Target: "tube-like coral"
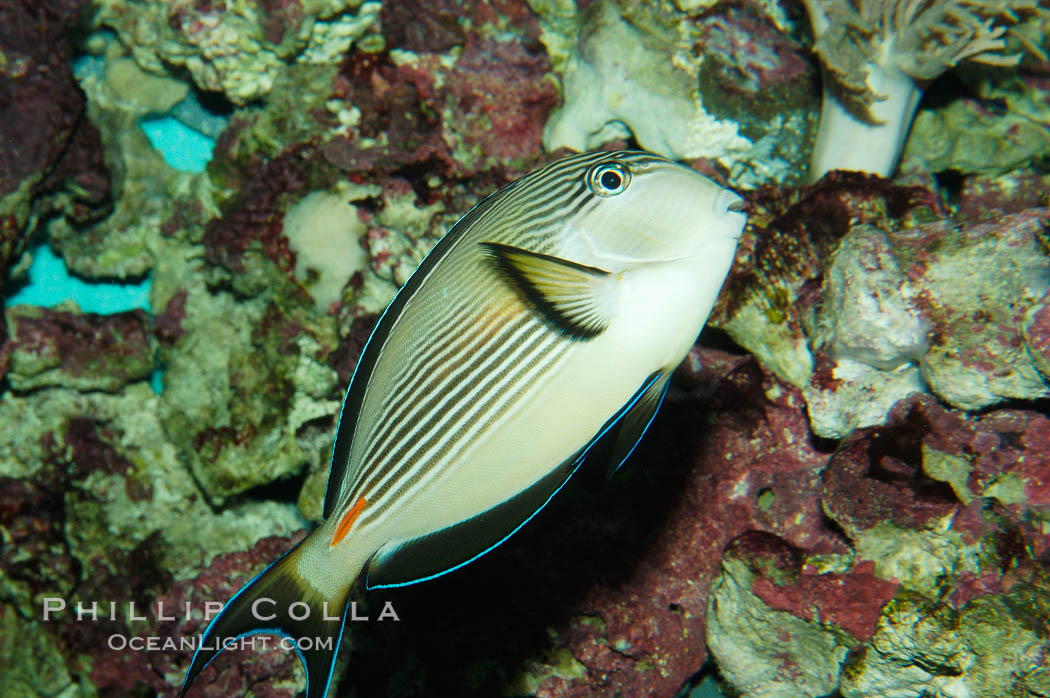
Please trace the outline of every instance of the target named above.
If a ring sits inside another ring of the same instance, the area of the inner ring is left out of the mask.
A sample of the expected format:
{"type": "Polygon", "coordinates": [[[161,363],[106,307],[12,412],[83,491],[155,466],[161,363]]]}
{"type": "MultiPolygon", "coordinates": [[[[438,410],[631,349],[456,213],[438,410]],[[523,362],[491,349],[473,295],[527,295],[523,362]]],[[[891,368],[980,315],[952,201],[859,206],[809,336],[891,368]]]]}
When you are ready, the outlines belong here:
{"type": "MultiPolygon", "coordinates": [[[[822,116],[810,167],[812,181],[833,169],[857,170],[889,176],[897,165],[921,92],[930,81],[965,59],[1004,67],[1018,64],[1020,54],[1004,55],[1006,23],[1016,22],[1019,11],[1037,11],[1037,0],[804,0],[811,22],[817,52],[823,65],[824,79],[822,116]]],[[[1028,49],[1040,54],[1040,48],[1029,44],[1028,49]]]]}

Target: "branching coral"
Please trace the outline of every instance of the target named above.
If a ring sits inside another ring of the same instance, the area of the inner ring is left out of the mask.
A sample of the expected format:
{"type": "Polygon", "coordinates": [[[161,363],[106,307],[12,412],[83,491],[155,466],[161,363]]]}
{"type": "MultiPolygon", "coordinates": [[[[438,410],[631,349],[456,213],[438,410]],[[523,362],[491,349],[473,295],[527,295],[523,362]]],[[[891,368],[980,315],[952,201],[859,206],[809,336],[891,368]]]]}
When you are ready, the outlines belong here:
{"type": "MultiPolygon", "coordinates": [[[[889,176],[897,165],[915,109],[926,84],[963,60],[1013,67],[1020,59],[1020,54],[1004,54],[1007,25],[1016,22],[1020,12],[1038,12],[1037,0],[804,0],[811,22],[817,52],[824,67],[824,98],[820,126],[809,173],[814,180],[833,169],[859,170],[889,176]]],[[[1027,49],[1041,54],[1039,47],[1026,42],[1027,49]]]]}

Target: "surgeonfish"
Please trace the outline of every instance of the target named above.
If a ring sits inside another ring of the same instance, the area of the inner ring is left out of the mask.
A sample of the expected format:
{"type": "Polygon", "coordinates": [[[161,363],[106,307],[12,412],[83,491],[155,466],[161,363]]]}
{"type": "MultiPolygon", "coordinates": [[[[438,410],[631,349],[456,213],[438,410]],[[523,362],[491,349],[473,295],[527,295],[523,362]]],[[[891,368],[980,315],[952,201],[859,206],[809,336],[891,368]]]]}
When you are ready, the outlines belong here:
{"type": "Polygon", "coordinates": [[[299,544],[261,572],[230,599],[204,632],[187,674],[182,696],[217,653],[215,639],[268,632],[293,638],[333,638],[327,649],[298,650],[307,673],[307,698],[327,696],[353,584],[364,570],[366,589],[401,586],[431,579],[463,566],[499,545],[528,521],[560,490],[598,440],[609,439],[612,471],[630,455],[661,404],[671,374],[698,337],[730,267],[746,220],[742,198],[686,167],[644,151],[580,153],[549,164],[489,195],[459,220],[426,257],[383,314],[366,345],[354,373],[340,413],[323,510],[325,521],[299,544]]]}

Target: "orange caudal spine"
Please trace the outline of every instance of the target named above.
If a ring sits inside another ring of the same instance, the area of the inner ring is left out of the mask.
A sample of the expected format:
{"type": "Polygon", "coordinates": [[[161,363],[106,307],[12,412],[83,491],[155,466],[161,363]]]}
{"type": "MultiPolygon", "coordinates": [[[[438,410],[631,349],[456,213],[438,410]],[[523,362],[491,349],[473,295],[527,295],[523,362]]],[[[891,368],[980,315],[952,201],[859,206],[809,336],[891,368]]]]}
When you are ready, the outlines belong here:
{"type": "Polygon", "coordinates": [[[337,545],[347,534],[355,521],[363,509],[367,502],[364,497],[359,497],[352,506],[341,519],[332,538],[331,547],[337,545]]]}

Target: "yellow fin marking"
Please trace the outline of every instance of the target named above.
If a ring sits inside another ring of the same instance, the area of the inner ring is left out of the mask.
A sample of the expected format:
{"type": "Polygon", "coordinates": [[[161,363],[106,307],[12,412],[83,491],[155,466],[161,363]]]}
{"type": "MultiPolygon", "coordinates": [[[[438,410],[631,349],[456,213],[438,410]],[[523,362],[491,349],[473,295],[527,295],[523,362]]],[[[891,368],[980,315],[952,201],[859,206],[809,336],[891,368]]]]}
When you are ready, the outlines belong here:
{"type": "Polygon", "coordinates": [[[363,509],[367,502],[364,497],[359,497],[356,501],[343,517],[339,523],[330,545],[332,547],[336,546],[348,533],[352,525],[363,509]]]}

